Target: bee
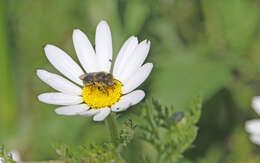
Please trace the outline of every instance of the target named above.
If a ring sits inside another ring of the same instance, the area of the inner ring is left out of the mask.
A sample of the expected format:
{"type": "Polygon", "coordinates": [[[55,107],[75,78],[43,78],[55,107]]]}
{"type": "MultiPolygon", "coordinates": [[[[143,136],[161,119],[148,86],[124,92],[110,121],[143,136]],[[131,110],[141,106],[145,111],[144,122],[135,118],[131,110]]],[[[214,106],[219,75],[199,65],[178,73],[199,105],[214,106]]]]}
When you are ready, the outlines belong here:
{"type": "Polygon", "coordinates": [[[93,72],[91,73],[87,73],[80,76],[80,78],[83,82],[84,86],[93,86],[92,89],[95,86],[97,86],[99,91],[103,92],[104,93],[108,94],[107,88],[111,87],[113,88],[115,84],[116,81],[111,73],[101,72],[93,72]]]}

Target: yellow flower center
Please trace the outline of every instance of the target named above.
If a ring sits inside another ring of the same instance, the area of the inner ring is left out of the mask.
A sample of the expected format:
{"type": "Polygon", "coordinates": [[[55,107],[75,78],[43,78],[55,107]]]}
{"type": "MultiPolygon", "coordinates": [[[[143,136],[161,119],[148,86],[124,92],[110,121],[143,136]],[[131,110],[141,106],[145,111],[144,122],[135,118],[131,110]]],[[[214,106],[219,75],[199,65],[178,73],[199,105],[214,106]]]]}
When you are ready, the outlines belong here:
{"type": "Polygon", "coordinates": [[[82,93],[82,97],[84,102],[93,109],[97,109],[105,107],[109,107],[111,106],[120,100],[122,93],[122,84],[117,79],[113,87],[105,86],[107,87],[101,88],[96,85],[92,86],[93,85],[88,86],[84,86],[82,93]]]}

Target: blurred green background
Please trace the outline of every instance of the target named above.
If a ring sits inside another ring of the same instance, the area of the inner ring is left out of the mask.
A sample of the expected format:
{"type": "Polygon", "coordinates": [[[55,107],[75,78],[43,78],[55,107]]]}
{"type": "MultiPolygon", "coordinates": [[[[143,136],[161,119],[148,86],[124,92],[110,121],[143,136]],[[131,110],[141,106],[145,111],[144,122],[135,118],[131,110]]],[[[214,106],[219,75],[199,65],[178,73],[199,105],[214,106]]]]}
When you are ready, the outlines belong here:
{"type": "MultiPolygon", "coordinates": [[[[57,116],[53,111],[55,106],[40,103],[37,99],[37,95],[53,90],[37,78],[35,73],[38,68],[46,69],[52,72],[57,72],[46,59],[43,50],[43,46],[48,43],[56,45],[63,49],[76,59],[75,53],[72,42],[72,35],[73,29],[78,28],[85,32],[93,43],[94,39],[95,27],[100,20],[106,20],[111,28],[113,40],[114,59],[122,43],[131,35],[137,35],[140,41],[146,39],[151,40],[151,48],[148,60],[154,63],[155,67],[150,78],[143,86],[149,97],[159,100],[162,105],[174,106],[181,111],[188,107],[195,96],[201,94],[204,100],[201,120],[198,124],[200,128],[194,147],[186,152],[185,157],[193,161],[215,163],[222,162],[249,163],[260,162],[260,148],[250,142],[247,134],[244,130],[244,121],[257,117],[250,105],[252,97],[260,93],[260,26],[259,22],[260,14],[260,1],[256,0],[130,0],[18,0],[0,0],[0,140],[0,144],[4,143],[10,149],[17,149],[21,154],[23,160],[46,160],[59,158],[52,146],[56,144],[67,144],[76,145],[101,142],[108,140],[103,123],[94,123],[90,118],[82,117],[69,117],[57,116]]],[[[136,109],[131,109],[120,117],[121,121],[130,117],[138,120],[138,116],[134,116],[136,109]]]]}

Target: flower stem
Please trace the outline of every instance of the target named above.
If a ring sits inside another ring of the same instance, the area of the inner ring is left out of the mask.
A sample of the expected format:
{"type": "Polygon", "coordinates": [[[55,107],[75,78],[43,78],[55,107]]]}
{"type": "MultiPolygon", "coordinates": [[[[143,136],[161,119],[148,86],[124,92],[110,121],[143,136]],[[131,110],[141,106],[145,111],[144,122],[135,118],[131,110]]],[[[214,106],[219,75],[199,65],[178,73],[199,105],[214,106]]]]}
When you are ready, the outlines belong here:
{"type": "Polygon", "coordinates": [[[109,135],[110,135],[110,141],[113,143],[114,147],[114,151],[116,155],[120,161],[120,163],[125,163],[125,162],[120,153],[120,152],[119,148],[120,150],[119,137],[119,132],[117,126],[116,119],[116,115],[115,113],[111,113],[105,120],[105,123],[107,127],[109,135]]]}
{"type": "Polygon", "coordinates": [[[116,122],[116,115],[115,113],[111,113],[105,120],[105,123],[107,127],[109,135],[110,135],[110,139],[111,141],[114,145],[116,147],[118,146],[119,136],[118,130],[116,122]]]}
{"type": "Polygon", "coordinates": [[[1,133],[0,135],[8,136],[9,135],[14,134],[15,130],[17,117],[16,103],[14,93],[12,82],[11,80],[12,74],[9,63],[10,55],[8,51],[7,30],[7,1],[5,0],[0,0],[0,72],[1,76],[0,85],[0,109],[0,123],[1,133]]]}

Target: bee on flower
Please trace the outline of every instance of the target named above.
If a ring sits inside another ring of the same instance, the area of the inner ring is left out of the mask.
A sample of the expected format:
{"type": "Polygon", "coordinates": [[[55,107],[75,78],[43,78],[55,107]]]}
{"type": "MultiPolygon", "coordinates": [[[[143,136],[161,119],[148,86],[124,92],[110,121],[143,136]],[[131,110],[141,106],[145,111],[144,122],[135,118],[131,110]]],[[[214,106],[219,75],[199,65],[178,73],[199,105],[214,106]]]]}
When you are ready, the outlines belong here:
{"type": "Polygon", "coordinates": [[[58,75],[44,70],[37,70],[37,75],[40,79],[59,92],[44,93],[38,96],[39,101],[49,104],[60,105],[62,106],[55,109],[56,114],[70,116],[70,115],[93,116],[93,121],[102,121],[112,112],[119,112],[127,110],[130,106],[135,105],[141,101],[145,96],[144,90],[136,90],[148,77],[153,67],[152,63],[144,63],[150,48],[150,41],[145,40],[139,43],[136,37],[132,36],[123,44],[117,56],[113,67],[113,71],[111,71],[112,61],[112,39],[110,29],[108,25],[105,21],[101,21],[96,28],[95,43],[95,51],[88,38],[83,32],[78,29],[74,30],[73,35],[73,41],[77,56],[82,68],[67,54],[59,48],[53,45],[46,45],[44,49],[48,60],[63,76],[58,75]]]}

